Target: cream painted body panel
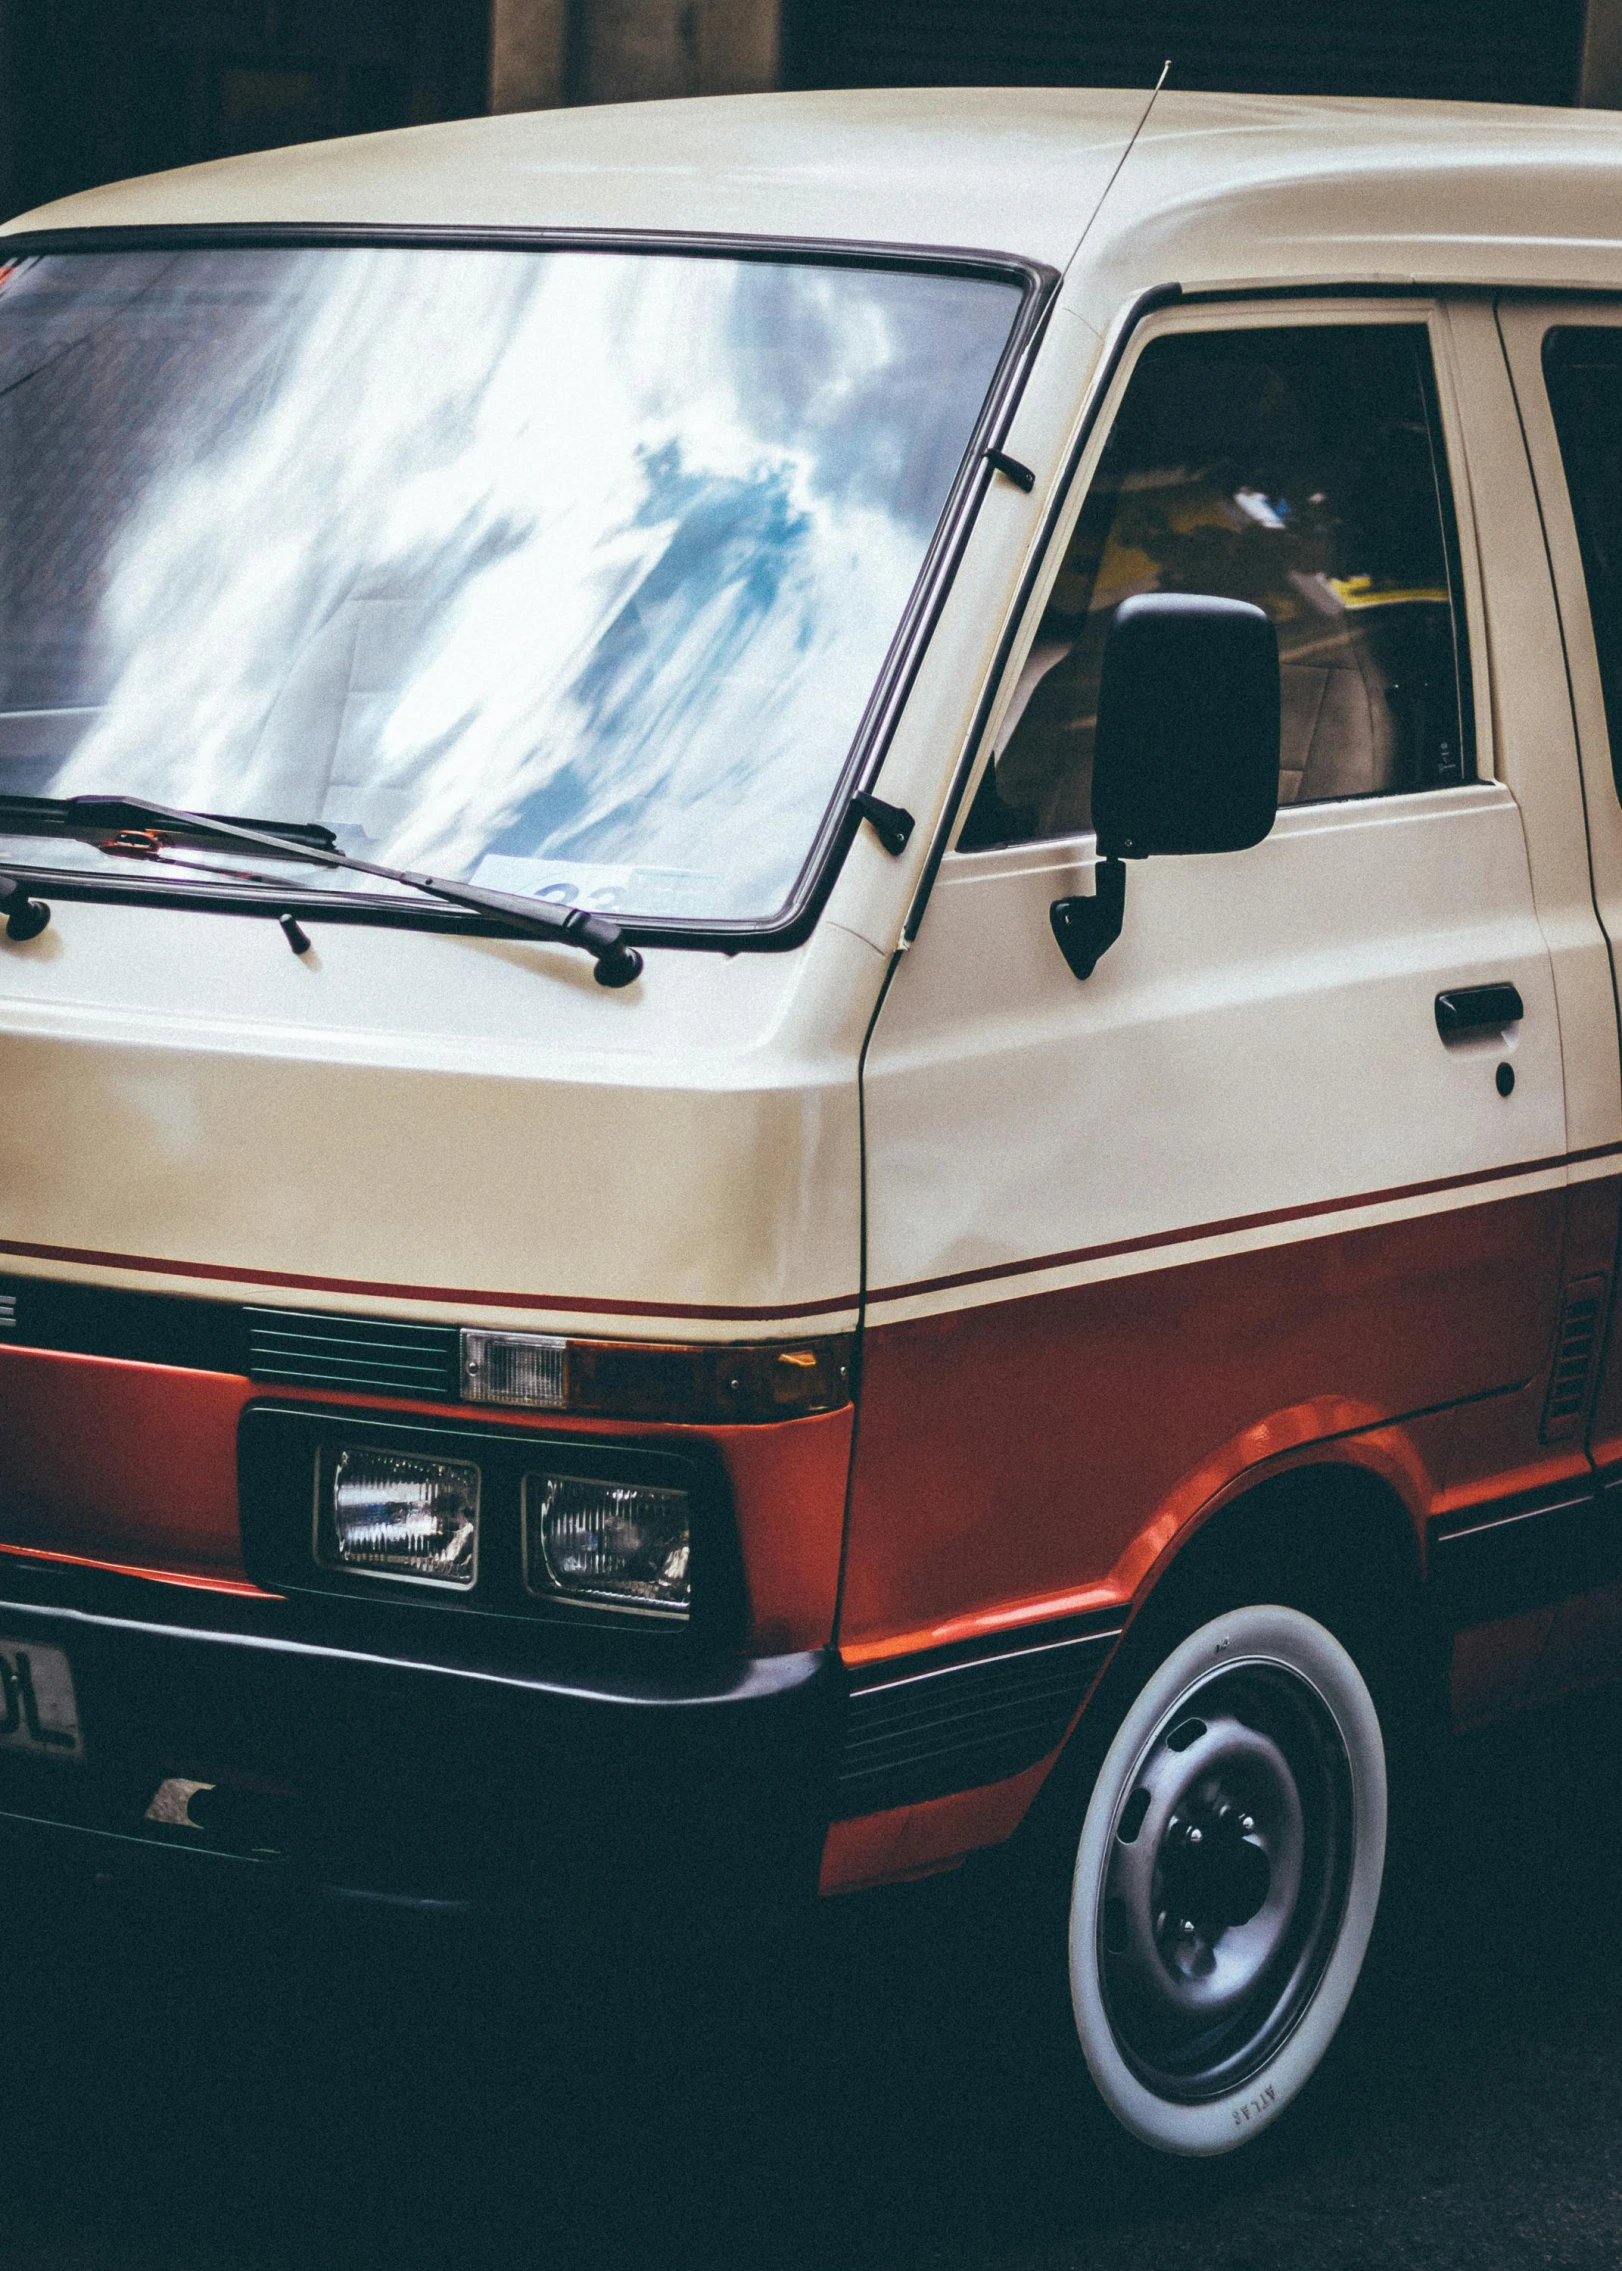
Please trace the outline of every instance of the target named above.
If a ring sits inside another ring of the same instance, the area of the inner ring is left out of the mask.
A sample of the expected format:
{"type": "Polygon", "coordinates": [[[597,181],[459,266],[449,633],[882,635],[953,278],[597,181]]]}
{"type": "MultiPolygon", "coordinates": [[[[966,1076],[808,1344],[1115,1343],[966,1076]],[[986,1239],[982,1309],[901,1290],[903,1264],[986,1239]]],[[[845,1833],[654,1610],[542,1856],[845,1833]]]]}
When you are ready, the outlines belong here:
{"type": "Polygon", "coordinates": [[[1052,898],[1089,888],[1093,839],[947,858],[916,941],[892,984],[868,1060],[870,1317],[876,1323],[1507,1196],[1613,1166],[1560,1164],[1567,1151],[1614,1149],[1622,1135],[1622,1100],[1605,944],[1590,897],[1576,756],[1537,514],[1488,309],[1345,297],[1179,306],[1140,324],[1094,427],[992,705],[978,761],[996,744],[1057,564],[1139,353],[1163,333],[1316,322],[1428,323],[1459,524],[1480,782],[1477,787],[1283,811],[1268,841],[1247,855],[1130,863],[1125,935],[1080,986],[1059,957],[1046,918],[1052,898]],[[1434,993],[1506,976],[1520,987],[1528,1017],[1505,1041],[1517,1085],[1506,1101],[1491,1086],[1493,1038],[1444,1049],[1433,1025],[1434,993]],[[1471,1181],[1526,1162],[1531,1181],[1471,1181]]]}
{"type": "Polygon", "coordinates": [[[92,192],[22,217],[17,226],[288,222],[435,226],[603,228],[842,239],[1020,251],[1062,267],[1071,255],[1147,106],[1146,92],[1047,90],[897,90],[862,94],[806,93],[586,107],[432,126],[223,161],[92,192]]]}
{"type": "Polygon", "coordinates": [[[1547,952],[1536,921],[1519,816],[1506,790],[1487,785],[1284,813],[1268,841],[1246,854],[1147,861],[1130,866],[1124,935],[1083,985],[1070,974],[1048,929],[1051,900],[1088,887],[1092,840],[950,858],[919,937],[891,986],[868,1058],[870,1316],[875,1324],[1469,1203],[1565,1181],[1560,1031],[1547,952]],[[1519,987],[1527,1013],[1519,1031],[1443,1046],[1432,1013],[1438,990],[1505,979],[1519,987]],[[1525,1178],[1439,1191],[1435,1186],[1519,1166],[1525,1178]],[[1494,1068],[1507,1058],[1517,1074],[1512,1097],[1495,1092],[1494,1068]]]}
{"type": "Polygon", "coordinates": [[[1085,312],[1153,283],[1176,280],[1187,290],[1350,281],[1411,284],[1542,285],[1622,280],[1622,237],[1612,225],[1622,152],[1612,113],[1481,104],[1167,94],[1157,102],[1090,239],[1085,275],[1076,275],[1077,303],[1085,312]]]}
{"type": "Polygon", "coordinates": [[[438,1315],[694,1337],[760,1336],[785,1316],[839,1327],[853,1320],[860,1265],[856,1053],[884,966],[871,947],[829,923],[798,953],[748,957],[654,951],[640,985],[621,995],[596,987],[587,958],[520,943],[308,921],[314,952],[295,958],[269,920],[61,900],[43,937],[0,958],[0,1044],[8,1106],[0,1132],[0,1231],[5,1267],[180,1291],[438,1315]]]}
{"type": "Polygon", "coordinates": [[[1583,567],[1556,432],[1542,377],[1541,358],[1544,334],[1555,322],[1618,324],[1622,311],[1615,303],[1564,299],[1557,303],[1509,302],[1497,314],[1542,511],[1542,529],[1560,590],[1561,612],[1556,618],[1552,592],[1547,603],[1556,657],[1570,656],[1569,699],[1580,743],[1595,901],[1615,952],[1622,951],[1622,803],[1616,790],[1597,654],[1587,602],[1583,567]]]}
{"type": "Polygon", "coordinates": [[[1558,616],[1522,429],[1488,305],[1478,302],[1451,306],[1443,342],[1459,415],[1449,448],[1473,526],[1477,640],[1478,741],[1496,752],[1496,770],[1515,795],[1527,837],[1539,921],[1551,953],[1563,1032],[1568,1148],[1578,1153],[1622,1140],[1622,1080],[1609,958],[1590,879],[1587,830],[1607,822],[1591,786],[1584,792],[1558,616]]]}
{"type": "Polygon", "coordinates": [[[712,232],[1007,250],[1066,266],[1085,235],[1088,260],[1071,278],[1072,304],[1100,329],[1132,293],[1175,279],[1187,288],[1348,281],[1602,286],[1622,280],[1622,234],[1608,224],[1622,177],[1622,150],[1611,113],[1499,105],[1164,92],[1149,106],[1147,89],[990,88],[781,93],[513,114],[251,155],[96,189],[11,220],[7,229],[262,223],[373,226],[543,227],[712,232]]]}
{"type": "MultiPolygon", "coordinates": [[[[1036,473],[1031,493],[992,481],[877,784],[920,822],[899,860],[860,830],[811,942],[786,957],[653,952],[645,980],[623,998],[594,987],[585,961],[528,945],[322,925],[309,969],[256,921],[65,902],[44,941],[0,952],[0,1036],[9,1109],[0,1127],[0,1230],[17,1268],[261,1297],[410,1312],[719,1336],[853,1317],[861,1246],[857,1069],[863,1036],[969,750],[979,701],[1071,453],[1100,358],[1132,295],[1154,284],[1568,277],[1622,285],[1622,238],[1595,226],[1622,188],[1622,152],[1608,120],[1564,112],[1167,94],[1121,165],[1145,102],[1135,91],[972,91],[763,97],[509,117],[256,156],[88,193],[10,227],[262,224],[647,229],[984,245],[1071,266],[1006,442],[1036,473]]],[[[1466,336],[1444,413],[1472,428],[1455,479],[1490,556],[1477,673],[1478,727],[1526,817],[1495,787],[1362,810],[1291,816],[1256,854],[1134,869],[1123,945],[1079,988],[1052,947],[1045,906],[1086,870],[1088,845],[950,863],[878,1029],[870,1136],[879,1173],[926,1179],[874,1225],[870,1279],[884,1288],[1125,1237],[1358,1193],[1614,1140],[1614,1037],[1596,1039],[1595,930],[1575,887],[1582,827],[1538,635],[1538,565],[1504,464],[1503,407],[1466,336]],[[1164,1079],[1174,1045],[1220,1106],[1132,1176],[1105,1219],[1055,1167],[1055,1123],[1028,1118],[1056,1063],[1089,1113],[1137,1047],[1139,1086],[1164,1079]],[[1528,1003],[1514,1098],[1478,1112],[1469,1053],[1440,1049],[1423,989],[1513,974],[1528,1003]],[[1236,1135],[1257,1079],[1310,1083],[1329,1149],[1236,1135]],[[978,1121],[951,1067],[965,1064],[1026,1169],[1000,1157],[971,1205],[962,1187],[978,1121]],[[1250,920],[1259,875],[1296,923],[1250,920]]]]}

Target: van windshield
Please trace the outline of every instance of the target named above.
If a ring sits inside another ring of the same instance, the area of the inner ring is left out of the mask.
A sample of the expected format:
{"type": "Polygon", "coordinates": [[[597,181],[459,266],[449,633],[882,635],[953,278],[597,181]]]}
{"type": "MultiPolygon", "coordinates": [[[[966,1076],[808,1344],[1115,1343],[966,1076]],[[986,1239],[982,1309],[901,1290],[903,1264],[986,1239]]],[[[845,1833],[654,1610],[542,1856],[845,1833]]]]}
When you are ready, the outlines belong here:
{"type": "MultiPolygon", "coordinates": [[[[727,923],[767,920],[788,902],[817,836],[1013,327],[1023,288],[1015,278],[617,249],[206,247],[50,254],[0,266],[0,797],[135,794],[172,806],[329,827],[343,848],[376,860],[630,916],[727,923]]],[[[119,863],[93,846],[0,837],[11,856],[112,874],[119,863]]],[[[302,870],[300,891],[353,890],[355,880],[302,870]]]]}

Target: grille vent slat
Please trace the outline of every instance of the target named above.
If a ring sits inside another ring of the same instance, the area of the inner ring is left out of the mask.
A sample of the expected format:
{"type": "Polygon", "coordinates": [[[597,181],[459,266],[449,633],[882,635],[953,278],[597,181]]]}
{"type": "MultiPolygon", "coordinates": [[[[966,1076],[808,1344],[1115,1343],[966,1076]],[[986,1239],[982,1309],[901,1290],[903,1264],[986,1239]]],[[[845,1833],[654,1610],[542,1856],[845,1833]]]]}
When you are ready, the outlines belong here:
{"type": "Polygon", "coordinates": [[[871,1733],[853,1728],[847,1742],[851,1750],[876,1741],[901,1743],[914,1733],[929,1732],[937,1735],[967,1729],[1010,1712],[1041,1710],[1056,1705],[1068,1708],[1075,1692],[1075,1676],[1072,1671],[1024,1691],[1016,1690],[1001,1694],[989,1687],[983,1695],[973,1689],[952,1693],[941,1702],[921,1702],[883,1714],[871,1733]]]}
{"type": "Polygon", "coordinates": [[[260,1381],[412,1396],[435,1401],[455,1400],[459,1392],[457,1331],[454,1327],[403,1323],[348,1316],[248,1308],[249,1376],[260,1381]]]}
{"type": "Polygon", "coordinates": [[[9,1337],[15,1334],[18,1322],[17,1297],[12,1294],[0,1293],[0,1334],[9,1337]]]}
{"type": "Polygon", "coordinates": [[[845,1818],[976,1786],[1021,1772],[1056,1747],[1118,1635],[1112,1630],[1084,1634],[998,1656],[946,1663],[912,1660],[912,1668],[874,1667],[868,1686],[856,1686],[849,1699],[838,1777],[838,1813],[845,1818]]]}
{"type": "Polygon", "coordinates": [[[841,1783],[846,1786],[864,1776],[950,1756],[995,1741],[1022,1744],[1026,1737],[1034,1738],[1033,1760],[1042,1756],[1058,1742],[1071,1715],[1074,1698],[1066,1698],[1061,1705],[1050,1699],[1041,1706],[1009,1707],[1000,1713],[950,1727],[916,1729],[908,1741],[888,1736],[850,1743],[841,1766],[841,1783]]]}
{"type": "Polygon", "coordinates": [[[1605,1281],[1602,1277],[1576,1280],[1567,1288],[1541,1431],[1544,1441],[1571,1435],[1579,1426],[1592,1379],[1603,1324],[1605,1281]]]}

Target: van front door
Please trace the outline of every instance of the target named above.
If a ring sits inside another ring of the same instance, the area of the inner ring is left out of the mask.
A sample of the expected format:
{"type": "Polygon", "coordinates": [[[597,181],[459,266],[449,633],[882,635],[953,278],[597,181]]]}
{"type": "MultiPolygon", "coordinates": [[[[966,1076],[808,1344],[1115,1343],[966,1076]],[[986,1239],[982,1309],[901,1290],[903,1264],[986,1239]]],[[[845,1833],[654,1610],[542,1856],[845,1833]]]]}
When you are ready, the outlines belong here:
{"type": "Polygon", "coordinates": [[[1506,1498],[1583,1467],[1581,1443],[1550,1448],[1540,1437],[1560,1288],[1568,1141],[1556,979],[1535,903],[1521,810],[1497,763],[1483,608],[1444,310],[1389,303],[1169,313],[1141,327],[1086,464],[991,723],[978,786],[876,1026],[867,1061],[869,1316],[843,1622],[847,1651],[921,1647],[1123,1599],[1202,1504],[1238,1477],[1326,1438],[1356,1436],[1438,1520],[1466,1530],[1506,1498]],[[1121,940],[1079,984],[1053,942],[1050,904],[1088,887],[1091,736],[1101,647],[1117,602],[1145,590],[1215,592],[1261,603],[1278,626],[1283,672],[1282,808],[1271,838],[1252,851],[1133,864],[1121,940]],[[1520,1011],[1480,1012],[1484,987],[1513,988],[1520,1011]],[[1464,997],[1457,1025],[1437,1016],[1441,996],[1464,997]]]}

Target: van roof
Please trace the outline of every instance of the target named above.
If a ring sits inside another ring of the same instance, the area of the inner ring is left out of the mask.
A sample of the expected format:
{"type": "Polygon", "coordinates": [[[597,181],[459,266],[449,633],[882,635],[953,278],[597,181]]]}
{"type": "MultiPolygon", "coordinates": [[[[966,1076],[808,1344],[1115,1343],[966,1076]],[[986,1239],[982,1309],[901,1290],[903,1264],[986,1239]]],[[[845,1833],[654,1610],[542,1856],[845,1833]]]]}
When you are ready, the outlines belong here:
{"type": "Polygon", "coordinates": [[[89,191],[16,218],[8,228],[237,224],[514,226],[710,232],[998,250],[1066,267],[1086,234],[1090,261],[1122,296],[1150,285],[1364,281],[1622,286],[1622,117],[1598,110],[1164,92],[1121,165],[1149,99],[1144,91],[998,88],[777,94],[536,112],[458,122],[234,158],[89,191]]]}

